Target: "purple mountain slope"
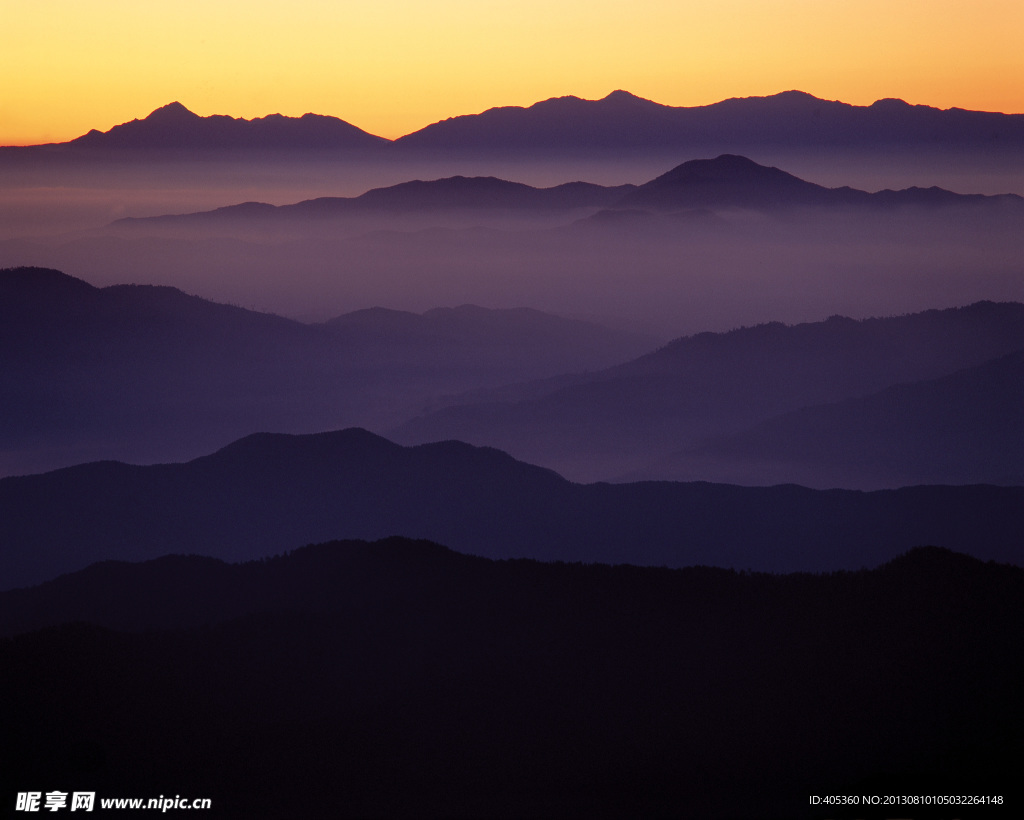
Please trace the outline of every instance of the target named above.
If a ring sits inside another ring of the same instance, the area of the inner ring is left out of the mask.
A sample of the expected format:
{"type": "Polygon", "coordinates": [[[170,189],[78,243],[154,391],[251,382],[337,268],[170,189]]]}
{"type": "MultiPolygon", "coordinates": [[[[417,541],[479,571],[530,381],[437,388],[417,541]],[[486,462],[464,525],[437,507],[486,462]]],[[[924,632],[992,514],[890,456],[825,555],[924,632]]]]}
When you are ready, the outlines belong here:
{"type": "Polygon", "coordinates": [[[1024,413],[1024,351],[1018,351],[937,379],[898,384],[877,393],[840,402],[809,407],[773,418],[742,433],[716,438],[669,458],[656,472],[659,478],[694,478],[751,484],[790,481],[817,487],[860,487],[899,486],[913,483],[946,484],[987,483],[1024,485],[1024,433],[1019,422],[1024,413]]]}
{"type": "MultiPolygon", "coordinates": [[[[525,387],[518,397],[509,389],[498,399],[450,406],[412,420],[392,432],[394,440],[408,444],[452,438],[499,447],[518,458],[547,466],[573,478],[591,480],[633,475],[629,460],[648,452],[647,464],[712,437],[739,433],[772,417],[807,407],[866,396],[899,384],[940,378],[1024,348],[1024,304],[983,302],[962,308],[859,321],[836,316],[822,322],[788,326],[776,322],[723,333],[704,333],[675,340],[658,351],[598,373],[581,375],[574,381],[551,384],[547,391],[525,387]]],[[[975,455],[985,468],[979,471],[989,481],[1020,472],[1008,451],[997,469],[992,462],[993,442],[975,455]]],[[[1019,394],[1008,377],[984,387],[987,407],[995,407],[1019,394]]],[[[924,483],[933,474],[925,462],[908,460],[902,467],[905,480],[924,483]]],[[[1002,417],[1012,426],[1020,411],[1006,408],[1002,417]]],[[[674,478],[683,471],[656,474],[647,470],[642,477],[674,478]]],[[[926,420],[933,417],[919,414],[920,436],[928,437],[926,420]]],[[[706,477],[689,471],[687,478],[706,477]]]]}

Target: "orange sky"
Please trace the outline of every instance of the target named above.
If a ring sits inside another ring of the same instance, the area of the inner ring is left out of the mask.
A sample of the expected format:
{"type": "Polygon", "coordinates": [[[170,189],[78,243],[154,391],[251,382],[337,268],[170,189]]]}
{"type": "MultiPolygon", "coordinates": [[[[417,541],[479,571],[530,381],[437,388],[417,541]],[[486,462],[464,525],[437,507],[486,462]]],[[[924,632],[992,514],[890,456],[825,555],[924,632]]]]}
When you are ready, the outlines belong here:
{"type": "Polygon", "coordinates": [[[375,4],[316,0],[144,0],[10,0],[3,10],[3,47],[0,56],[0,145],[64,141],[94,128],[105,130],[176,99],[200,115],[225,114],[250,118],[276,112],[296,116],[310,111],[337,116],[380,136],[396,137],[443,118],[499,105],[527,105],[548,97],[572,94],[594,100],[619,87],[668,105],[701,105],[736,96],[765,95],[796,88],[824,98],[865,105],[885,96],[938,106],[1024,113],[1024,4],[1018,0],[674,0],[376,0],[375,4]]]}

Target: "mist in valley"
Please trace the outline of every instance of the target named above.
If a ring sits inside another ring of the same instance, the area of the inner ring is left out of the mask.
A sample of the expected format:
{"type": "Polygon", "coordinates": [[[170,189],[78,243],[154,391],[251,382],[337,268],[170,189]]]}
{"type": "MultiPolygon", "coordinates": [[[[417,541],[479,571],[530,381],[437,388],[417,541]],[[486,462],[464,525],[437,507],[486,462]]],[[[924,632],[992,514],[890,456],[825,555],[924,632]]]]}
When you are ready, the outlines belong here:
{"type": "MultiPolygon", "coordinates": [[[[373,160],[179,159],[73,162],[66,168],[13,164],[2,207],[19,217],[6,222],[0,255],[5,265],[55,269],[102,290],[88,294],[99,314],[62,318],[29,290],[17,291],[6,309],[38,319],[9,328],[7,395],[13,416],[5,432],[4,473],[32,472],[105,457],[143,463],[196,457],[242,435],[263,431],[300,433],[359,426],[410,444],[450,437],[500,448],[576,480],[721,479],[753,484],[795,480],[814,486],[888,486],[920,477],[912,469],[888,480],[847,469],[819,475],[805,466],[735,466],[736,454],[712,457],[708,436],[742,433],[744,426],[708,423],[730,417],[752,424],[805,407],[817,394],[773,404],[754,394],[705,408],[706,417],[668,409],[675,399],[654,399],[655,414],[627,399],[660,390],[668,396],[707,388],[676,376],[638,391],[607,381],[610,394],[589,404],[577,385],[680,337],[774,323],[818,323],[835,314],[859,320],[991,302],[1024,302],[1024,201],[1014,195],[968,195],[924,186],[896,189],[914,171],[924,184],[943,177],[941,165],[926,153],[879,193],[863,193],[854,183],[867,179],[864,155],[849,154],[831,170],[853,169],[848,186],[827,187],[735,155],[651,169],[661,158],[497,163],[493,158],[373,160]],[[47,373],[20,383],[18,345],[52,347],[47,373]],[[244,312],[250,319],[219,327],[213,306],[202,309],[168,296],[168,288],[244,312]],[[559,406],[567,387],[581,392],[563,410],[536,410],[528,402],[559,406]],[[269,313],[292,321],[267,334],[269,313]],[[125,283],[157,288],[126,298],[125,283]],[[436,308],[461,310],[441,319],[436,308]]],[[[820,394],[816,402],[859,398],[870,390],[820,394]]],[[[905,373],[911,379],[949,375],[949,370],[905,373]]],[[[892,169],[875,156],[874,179],[892,169]]]]}
{"type": "MultiPolygon", "coordinates": [[[[866,213],[852,209],[761,211],[730,209],[668,213],[603,213],[601,208],[537,209],[443,209],[303,218],[275,217],[116,221],[126,218],[190,213],[255,201],[282,206],[321,196],[359,195],[373,176],[378,184],[410,179],[407,169],[344,167],[345,185],[335,183],[329,171],[314,185],[303,185],[302,173],[271,169],[254,170],[251,187],[243,168],[211,173],[205,183],[172,173],[179,187],[150,187],[142,174],[137,188],[92,188],[7,190],[2,207],[21,216],[5,221],[6,235],[0,244],[4,264],[54,267],[98,286],[127,283],[170,285],[205,298],[308,321],[322,321],[345,312],[377,306],[417,312],[468,303],[495,308],[527,306],[668,338],[706,330],[718,331],[766,321],[813,321],[838,313],[857,318],[968,304],[979,299],[1023,299],[1021,207],[900,207],[866,213]]],[[[586,181],[646,182],[618,167],[586,181]]],[[[545,176],[543,168],[508,179],[528,182],[545,176]]]]}

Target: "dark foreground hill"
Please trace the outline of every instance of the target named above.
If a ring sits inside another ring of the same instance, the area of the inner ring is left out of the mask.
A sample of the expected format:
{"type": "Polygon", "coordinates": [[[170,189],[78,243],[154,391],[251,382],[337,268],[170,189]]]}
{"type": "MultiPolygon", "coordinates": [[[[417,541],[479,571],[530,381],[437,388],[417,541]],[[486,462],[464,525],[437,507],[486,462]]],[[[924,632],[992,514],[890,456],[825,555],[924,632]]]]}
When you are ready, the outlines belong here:
{"type": "Polygon", "coordinates": [[[1014,816],[1023,724],[1019,703],[1024,633],[1024,572],[934,548],[915,550],[875,570],[820,576],[766,576],[703,568],[679,570],[491,561],[456,554],[432,543],[391,539],[378,543],[330,543],[258,563],[235,565],[181,555],[138,565],[107,563],[34,589],[0,595],[0,618],[7,632],[18,620],[77,621],[0,641],[0,797],[12,805],[18,790],[94,791],[98,800],[117,796],[210,798],[210,817],[471,817],[916,818],[993,818],[1014,816]],[[812,807],[809,795],[978,795],[998,805],[812,807]]]}
{"type": "Polygon", "coordinates": [[[698,483],[574,484],[545,469],[520,462],[497,450],[450,441],[406,448],[357,428],[338,432],[299,436],[259,434],[241,440],[213,454],[184,464],[132,466],[114,462],[93,463],[45,474],[0,479],[0,578],[5,588],[35,583],[104,559],[142,560],[171,552],[191,552],[233,560],[261,557],[303,544],[339,538],[379,538],[394,535],[433,539],[469,553],[485,556],[675,566],[698,564],[772,571],[854,569],[879,563],[919,544],[949,547],[983,558],[1024,564],[1024,487],[914,487],[880,492],[816,491],[796,486],[744,487],[698,483]]]}

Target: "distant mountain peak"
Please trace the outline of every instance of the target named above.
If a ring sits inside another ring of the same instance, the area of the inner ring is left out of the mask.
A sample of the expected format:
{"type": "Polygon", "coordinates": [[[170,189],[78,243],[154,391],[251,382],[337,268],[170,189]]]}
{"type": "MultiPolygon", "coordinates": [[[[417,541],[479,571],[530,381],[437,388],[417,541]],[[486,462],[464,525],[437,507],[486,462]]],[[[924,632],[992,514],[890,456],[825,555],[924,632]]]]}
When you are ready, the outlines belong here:
{"type": "Polygon", "coordinates": [[[609,93],[603,100],[609,102],[651,102],[651,101],[633,94],[625,90],[617,89],[609,93]]]}
{"type": "Polygon", "coordinates": [[[815,204],[833,201],[836,195],[830,190],[806,181],[775,167],[761,165],[746,157],[734,154],[722,154],[712,159],[699,159],[686,162],[630,192],[618,203],[618,207],[646,207],[675,209],[701,207],[726,207],[757,208],[815,204]]]}
{"type": "Polygon", "coordinates": [[[384,438],[363,428],[353,427],[340,430],[308,434],[292,434],[261,432],[248,435],[221,448],[205,459],[245,456],[254,456],[265,457],[268,452],[294,451],[300,449],[308,449],[322,451],[354,448],[358,449],[375,448],[395,449],[399,446],[384,438]]]}
{"type": "Polygon", "coordinates": [[[722,154],[712,159],[696,159],[685,162],[658,178],[666,181],[701,180],[730,180],[751,179],[770,176],[774,177],[781,174],[787,177],[792,176],[773,167],[764,166],[744,156],[733,154],[722,154]]]}
{"type": "Polygon", "coordinates": [[[186,119],[190,120],[201,119],[198,115],[191,111],[178,101],[174,101],[156,109],[148,115],[145,119],[149,121],[162,121],[181,120],[186,119]]]}
{"type": "Polygon", "coordinates": [[[745,169],[762,168],[766,167],[742,155],[725,153],[708,160],[693,160],[683,164],[689,165],[694,164],[712,164],[718,167],[740,169],[745,169]]]}
{"type": "Polygon", "coordinates": [[[790,89],[771,96],[780,99],[813,101],[818,102],[822,100],[807,92],[796,89],[790,89]]]}
{"type": "MultiPolygon", "coordinates": [[[[719,106],[733,107],[738,106],[748,107],[752,105],[760,107],[766,105],[776,109],[789,110],[795,107],[799,108],[819,105],[828,101],[801,90],[794,89],[763,96],[735,97],[700,108],[706,110],[712,110],[719,106]]],[[[684,111],[688,109],[677,109],[684,111]]]]}
{"type": "Polygon", "coordinates": [[[899,110],[908,109],[915,107],[901,99],[897,98],[882,98],[872,103],[870,108],[877,109],[882,109],[899,110]]]}

